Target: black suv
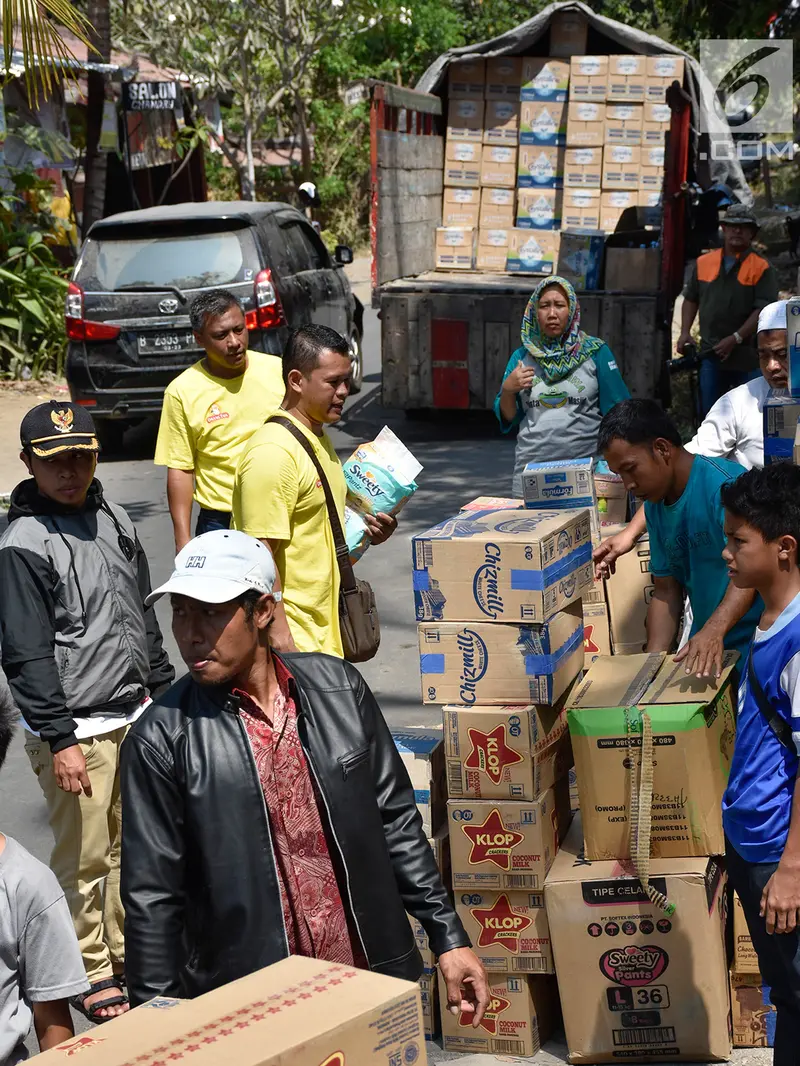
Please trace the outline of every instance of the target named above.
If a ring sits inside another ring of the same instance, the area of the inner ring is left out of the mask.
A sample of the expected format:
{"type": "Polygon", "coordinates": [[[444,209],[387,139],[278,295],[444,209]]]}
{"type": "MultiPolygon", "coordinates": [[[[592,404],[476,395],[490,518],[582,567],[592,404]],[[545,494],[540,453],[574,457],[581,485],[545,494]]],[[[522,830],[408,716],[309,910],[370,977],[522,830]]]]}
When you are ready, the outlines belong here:
{"type": "Polygon", "coordinates": [[[113,215],[94,224],[80,253],[66,299],[66,328],[69,339],[66,374],[73,400],[90,409],[97,422],[98,434],[107,448],[119,447],[125,426],[161,409],[164,390],[171,380],[200,357],[187,315],[192,298],[202,291],[223,286],[238,296],[244,305],[251,349],[280,355],[290,329],[311,322],[330,325],[350,341],[353,365],[353,392],[359,391],[362,381],[363,306],[352,292],[342,267],[353,260],[350,248],[339,246],[333,261],[319,236],[300,211],[284,203],[206,202],[157,207],[113,215]]]}

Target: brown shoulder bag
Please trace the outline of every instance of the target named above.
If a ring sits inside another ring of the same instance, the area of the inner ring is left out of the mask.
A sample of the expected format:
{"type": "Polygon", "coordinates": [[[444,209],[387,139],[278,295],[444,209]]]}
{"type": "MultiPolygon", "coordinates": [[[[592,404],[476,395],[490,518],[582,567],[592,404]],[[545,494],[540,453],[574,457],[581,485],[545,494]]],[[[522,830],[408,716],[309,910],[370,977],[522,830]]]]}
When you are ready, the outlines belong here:
{"type": "Polygon", "coordinates": [[[380,643],[380,624],[373,589],[367,581],[356,579],[351,563],[342,525],[328,482],[312,446],[303,433],[290,419],[277,415],[267,420],[280,424],[292,434],[307,454],[314,466],[324,492],[330,525],[332,531],[340,574],[340,586],[338,610],[344,658],[355,663],[371,660],[377,653],[380,643]]]}

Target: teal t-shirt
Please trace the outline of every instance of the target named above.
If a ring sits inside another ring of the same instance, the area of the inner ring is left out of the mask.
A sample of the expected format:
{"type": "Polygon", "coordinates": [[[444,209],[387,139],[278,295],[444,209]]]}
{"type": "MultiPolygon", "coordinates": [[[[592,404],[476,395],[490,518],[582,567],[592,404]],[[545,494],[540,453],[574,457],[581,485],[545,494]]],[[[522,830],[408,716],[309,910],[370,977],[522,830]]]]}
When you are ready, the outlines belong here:
{"type": "MultiPolygon", "coordinates": [[[[645,512],[651,552],[651,571],[655,577],[674,577],[686,590],[693,612],[692,636],[701,629],[721,602],[729,586],[727,567],[721,555],[726,542],[724,531],[724,513],[720,493],[721,486],[746,472],[738,463],[722,458],[695,455],[686,489],[674,504],[645,502],[645,512]]],[[[744,659],[764,605],[758,596],[753,607],[728,633],[724,642],[726,649],[737,650],[744,659]]]]}

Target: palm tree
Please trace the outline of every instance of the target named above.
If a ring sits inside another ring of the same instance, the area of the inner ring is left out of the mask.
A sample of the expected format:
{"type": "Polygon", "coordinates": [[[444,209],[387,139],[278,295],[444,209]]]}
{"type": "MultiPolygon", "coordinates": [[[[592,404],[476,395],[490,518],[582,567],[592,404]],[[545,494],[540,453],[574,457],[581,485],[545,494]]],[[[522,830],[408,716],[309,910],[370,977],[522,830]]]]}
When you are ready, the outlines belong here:
{"type": "Polygon", "coordinates": [[[61,38],[62,26],[90,48],[91,23],[67,0],[0,0],[3,56],[3,68],[0,72],[0,86],[17,76],[22,76],[30,99],[36,101],[41,88],[47,96],[62,77],[64,65],[70,66],[74,56],[61,38]],[[14,69],[12,56],[18,39],[24,72],[14,69]]]}
{"type": "MultiPolygon", "coordinates": [[[[99,149],[106,89],[106,75],[90,69],[87,74],[88,95],[87,104],[87,131],[85,165],[85,188],[82,221],[82,235],[85,239],[91,225],[104,216],[107,169],[107,154],[99,149]]],[[[111,55],[111,25],[109,0],[89,0],[87,7],[89,20],[92,28],[92,46],[102,63],[109,63],[111,55]]],[[[127,115],[123,115],[123,121],[127,121],[127,115]]]]}

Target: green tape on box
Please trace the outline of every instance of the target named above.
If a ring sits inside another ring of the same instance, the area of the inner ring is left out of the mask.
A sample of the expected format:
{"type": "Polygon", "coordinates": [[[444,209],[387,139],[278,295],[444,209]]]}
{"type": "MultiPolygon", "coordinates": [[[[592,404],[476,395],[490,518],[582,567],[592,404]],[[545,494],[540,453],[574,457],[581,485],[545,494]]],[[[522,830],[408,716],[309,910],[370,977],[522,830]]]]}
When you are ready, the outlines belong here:
{"type": "MultiPolygon", "coordinates": [[[[571,735],[576,736],[597,737],[626,736],[625,707],[596,709],[586,708],[572,708],[568,710],[568,725],[571,735]]],[[[704,712],[707,704],[677,704],[675,705],[647,705],[647,711],[651,718],[654,733],[674,733],[698,730],[706,728],[706,720],[704,712]]],[[[637,732],[641,730],[641,712],[633,707],[631,713],[633,725],[637,732]]]]}

